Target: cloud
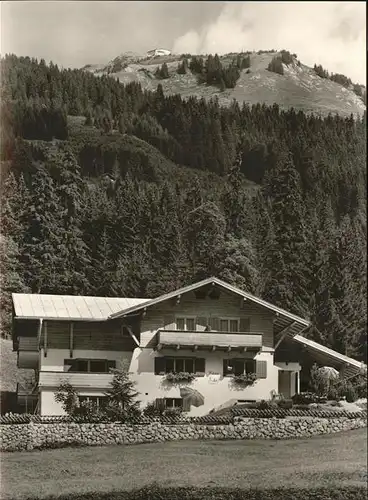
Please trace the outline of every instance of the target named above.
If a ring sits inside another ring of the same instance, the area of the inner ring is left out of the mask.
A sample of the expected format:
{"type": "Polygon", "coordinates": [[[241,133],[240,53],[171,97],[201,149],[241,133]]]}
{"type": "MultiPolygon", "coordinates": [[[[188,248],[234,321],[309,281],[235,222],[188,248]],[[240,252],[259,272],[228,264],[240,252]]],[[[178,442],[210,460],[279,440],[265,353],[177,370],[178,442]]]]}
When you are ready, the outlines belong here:
{"type": "Polygon", "coordinates": [[[53,61],[66,67],[80,67],[88,63],[105,63],[123,52],[130,51],[144,53],[150,49],[161,46],[171,49],[173,40],[180,34],[191,30],[198,31],[205,22],[212,22],[223,8],[224,2],[132,1],[43,1],[1,1],[1,53],[12,52],[18,55],[26,55],[53,61]]]}
{"type": "Polygon", "coordinates": [[[321,64],[330,71],[345,74],[357,82],[365,82],[366,72],[366,20],[365,3],[361,2],[241,2],[225,4],[215,21],[202,26],[200,30],[195,31],[191,30],[176,39],[172,47],[175,52],[204,54],[216,52],[222,54],[234,51],[268,49],[285,49],[297,53],[300,60],[307,65],[321,64]]]}

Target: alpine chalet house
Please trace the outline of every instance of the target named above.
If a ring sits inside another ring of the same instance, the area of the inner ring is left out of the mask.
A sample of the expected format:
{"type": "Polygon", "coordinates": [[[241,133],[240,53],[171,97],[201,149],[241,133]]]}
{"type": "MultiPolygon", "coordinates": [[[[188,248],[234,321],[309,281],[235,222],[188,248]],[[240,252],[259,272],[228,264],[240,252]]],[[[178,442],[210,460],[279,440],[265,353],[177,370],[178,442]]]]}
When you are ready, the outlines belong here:
{"type": "Polygon", "coordinates": [[[38,398],[37,411],[42,415],[63,415],[61,405],[55,401],[55,393],[61,382],[68,382],[78,391],[81,400],[88,399],[101,404],[112,377],[109,369],[122,367],[127,363],[138,392],[142,407],[153,401],[168,408],[180,407],[192,415],[202,415],[232,400],[243,401],[268,400],[276,393],[288,398],[301,390],[302,360],[310,367],[313,362],[334,367],[348,375],[357,373],[361,367],[360,363],[303,337],[303,332],[311,325],[308,321],[268,303],[216,278],[210,278],[154,299],[91,297],[31,294],[13,294],[13,345],[18,354],[18,368],[34,368],[37,382],[31,398],[38,398]],[[170,382],[170,373],[194,374],[194,379],[182,384],[170,382]],[[249,387],[239,382],[239,375],[254,373],[257,380],[249,387]]]}

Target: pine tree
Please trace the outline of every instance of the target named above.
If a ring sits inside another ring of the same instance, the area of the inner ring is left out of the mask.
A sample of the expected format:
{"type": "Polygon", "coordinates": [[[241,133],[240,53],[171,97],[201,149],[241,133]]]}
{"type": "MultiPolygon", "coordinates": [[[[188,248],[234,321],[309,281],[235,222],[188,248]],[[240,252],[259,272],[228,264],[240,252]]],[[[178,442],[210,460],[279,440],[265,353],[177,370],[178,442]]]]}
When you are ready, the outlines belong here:
{"type": "Polygon", "coordinates": [[[56,187],[55,191],[60,203],[62,219],[60,224],[61,244],[59,255],[63,262],[63,273],[60,272],[58,288],[61,293],[81,294],[87,292],[89,287],[86,275],[86,270],[90,263],[87,246],[84,241],[81,226],[82,208],[81,203],[83,199],[84,183],[81,177],[80,167],[71,151],[67,150],[51,156],[48,160],[48,167],[55,179],[56,187]]]}
{"type": "MultiPolygon", "coordinates": [[[[305,216],[299,176],[293,164],[291,155],[287,153],[280,153],[274,168],[267,172],[263,190],[270,199],[273,225],[275,232],[275,241],[276,251],[281,260],[273,271],[273,280],[274,286],[270,288],[270,295],[272,288],[279,301],[284,296],[283,307],[305,315],[307,310],[308,296],[306,289],[305,274],[306,263],[303,259],[306,247],[305,216]],[[276,286],[279,292],[274,291],[276,286]]],[[[268,297],[272,303],[273,296],[268,297]]]]}
{"type": "Polygon", "coordinates": [[[11,237],[6,237],[0,234],[0,288],[1,292],[0,305],[0,328],[2,337],[9,337],[11,332],[12,314],[12,302],[11,293],[26,293],[30,291],[25,284],[23,278],[24,271],[19,260],[19,250],[17,245],[11,237]]]}
{"type": "Polygon", "coordinates": [[[199,280],[209,276],[217,275],[219,251],[223,248],[226,228],[226,222],[224,216],[216,205],[211,202],[207,202],[188,213],[185,223],[184,232],[191,269],[192,279],[199,280]]]}
{"type": "Polygon", "coordinates": [[[108,405],[105,410],[111,417],[116,418],[124,422],[137,417],[141,414],[139,409],[140,405],[136,399],[139,394],[134,388],[135,384],[134,382],[130,380],[128,371],[125,366],[122,370],[116,369],[111,370],[113,377],[110,388],[105,393],[108,398],[108,405]]]}
{"type": "Polygon", "coordinates": [[[45,168],[40,165],[32,180],[31,198],[29,209],[29,214],[25,214],[23,223],[24,231],[23,240],[21,244],[21,261],[24,265],[25,281],[26,285],[30,287],[33,293],[56,292],[60,270],[63,263],[60,259],[61,237],[60,231],[61,215],[61,209],[55,191],[55,185],[45,168]]]}

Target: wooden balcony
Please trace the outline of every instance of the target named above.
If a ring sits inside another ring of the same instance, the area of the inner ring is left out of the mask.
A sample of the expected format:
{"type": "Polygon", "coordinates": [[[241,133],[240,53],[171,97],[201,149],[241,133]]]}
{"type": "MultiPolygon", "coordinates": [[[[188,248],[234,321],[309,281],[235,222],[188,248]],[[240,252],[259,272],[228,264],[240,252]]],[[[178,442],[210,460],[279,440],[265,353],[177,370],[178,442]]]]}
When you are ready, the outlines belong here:
{"type": "Polygon", "coordinates": [[[113,375],[109,373],[80,373],[82,372],[75,373],[61,372],[39,371],[39,388],[57,388],[62,382],[69,383],[74,387],[78,389],[86,389],[104,390],[108,389],[113,378],[113,375]]]}
{"type": "Polygon", "coordinates": [[[39,362],[39,356],[38,341],[37,337],[31,337],[21,336],[19,338],[18,351],[17,364],[18,368],[25,369],[37,369],[39,362]]]}
{"type": "Polygon", "coordinates": [[[164,348],[189,349],[220,350],[257,351],[261,349],[262,345],[262,334],[258,333],[232,333],[193,331],[165,330],[158,330],[157,335],[157,350],[164,348]]]}

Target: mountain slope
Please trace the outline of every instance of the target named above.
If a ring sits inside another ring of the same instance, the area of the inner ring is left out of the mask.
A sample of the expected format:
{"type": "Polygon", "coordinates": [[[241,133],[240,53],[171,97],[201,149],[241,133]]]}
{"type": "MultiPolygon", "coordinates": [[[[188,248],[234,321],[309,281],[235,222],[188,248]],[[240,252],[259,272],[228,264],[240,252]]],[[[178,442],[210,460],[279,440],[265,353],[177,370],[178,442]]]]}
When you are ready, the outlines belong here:
{"type": "MultiPolygon", "coordinates": [[[[107,74],[119,79],[122,83],[139,82],[146,90],[155,90],[160,82],[166,94],[180,94],[184,97],[194,96],[208,98],[217,96],[221,105],[229,105],[235,98],[236,102],[251,104],[264,103],[270,105],[276,103],[282,108],[286,109],[291,107],[306,112],[313,112],[324,116],[330,113],[338,113],[343,116],[363,113],[365,106],[363,100],[350,89],[328,79],[319,77],[312,68],[300,63],[295,58],[290,65],[284,65],[284,74],[282,75],[268,71],[267,66],[278,53],[274,52],[250,54],[250,69],[243,69],[234,89],[222,91],[213,86],[198,82],[197,76],[189,71],[185,74],[177,74],[177,67],[182,58],[174,55],[151,58],[140,58],[136,55],[122,54],[106,65],[88,65],[83,68],[97,75],[107,74]],[[168,65],[169,79],[158,79],[155,75],[155,70],[164,63],[168,65]]],[[[220,57],[221,62],[225,67],[235,59],[236,53],[220,57]]]]}

